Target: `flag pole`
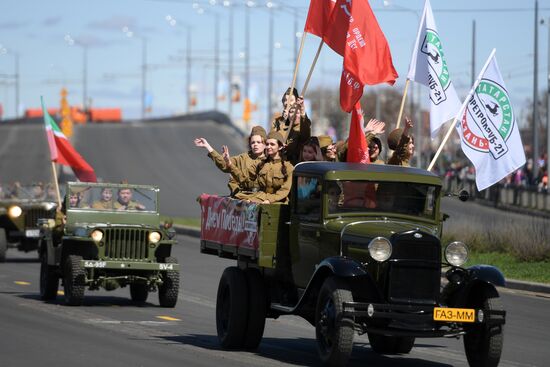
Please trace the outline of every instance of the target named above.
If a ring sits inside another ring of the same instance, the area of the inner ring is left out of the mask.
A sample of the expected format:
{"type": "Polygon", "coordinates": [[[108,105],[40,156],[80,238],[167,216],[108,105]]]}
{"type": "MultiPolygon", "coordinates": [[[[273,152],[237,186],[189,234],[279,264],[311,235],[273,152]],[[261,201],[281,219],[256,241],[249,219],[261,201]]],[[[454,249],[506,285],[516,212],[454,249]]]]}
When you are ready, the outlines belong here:
{"type": "Polygon", "coordinates": [[[295,87],[298,69],[300,64],[304,45],[307,32],[303,32],[302,35],[297,59],[293,76],[293,78],[290,91],[289,92],[289,96],[292,92],[292,91],[295,87]]]}
{"type": "Polygon", "coordinates": [[[411,80],[407,78],[406,82],[402,99],[398,116],[397,120],[396,129],[399,128],[406,99],[408,88],[410,81],[411,80]]]}
{"type": "Polygon", "coordinates": [[[483,75],[488,67],[491,60],[496,52],[496,49],[493,49],[481,71],[480,72],[471,89],[464,101],[457,115],[453,120],[453,122],[450,126],[444,138],[432,160],[430,164],[427,169],[429,172],[433,167],[437,159],[455,127],[456,123],[458,119],[462,114],[470,100],[480,82],[483,75]]]}
{"type": "Polygon", "coordinates": [[[55,164],[55,162],[53,161],[51,161],[53,177],[54,184],[56,192],[57,199],[58,205],[58,210],[61,210],[61,205],[62,207],[60,192],[57,175],[55,164]]]}
{"type": "Polygon", "coordinates": [[[311,66],[307,77],[303,87],[302,90],[302,96],[305,95],[311,76],[314,69],[316,65],[316,63],[319,57],[324,42],[322,39],[319,45],[315,56],[313,62],[311,66]]]}

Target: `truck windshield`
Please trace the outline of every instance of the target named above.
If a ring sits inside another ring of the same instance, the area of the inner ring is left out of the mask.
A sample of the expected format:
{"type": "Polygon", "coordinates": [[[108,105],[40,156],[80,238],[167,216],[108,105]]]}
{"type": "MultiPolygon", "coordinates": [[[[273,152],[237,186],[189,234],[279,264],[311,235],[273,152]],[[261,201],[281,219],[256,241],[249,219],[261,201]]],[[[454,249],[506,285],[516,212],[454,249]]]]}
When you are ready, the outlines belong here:
{"type": "Polygon", "coordinates": [[[381,212],[412,215],[433,219],[435,215],[436,200],[439,194],[439,187],[427,184],[404,182],[368,181],[352,180],[354,181],[339,181],[327,182],[325,191],[326,195],[325,200],[329,214],[337,214],[357,212],[381,212]]]}
{"type": "Polygon", "coordinates": [[[153,188],[145,188],[125,187],[105,185],[98,186],[76,185],[71,185],[69,188],[68,207],[77,209],[99,211],[125,211],[134,212],[139,211],[156,212],[157,208],[157,190],[153,188]]]}

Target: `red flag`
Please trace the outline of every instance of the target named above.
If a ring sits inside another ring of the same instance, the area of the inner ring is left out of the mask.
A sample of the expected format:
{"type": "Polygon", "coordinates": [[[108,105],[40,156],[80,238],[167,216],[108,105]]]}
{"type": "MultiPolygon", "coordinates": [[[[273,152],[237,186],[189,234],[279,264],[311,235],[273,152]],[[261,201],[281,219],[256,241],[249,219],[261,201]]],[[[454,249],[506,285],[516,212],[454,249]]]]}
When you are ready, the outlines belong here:
{"type": "Polygon", "coordinates": [[[49,114],[44,106],[43,100],[42,105],[43,110],[45,127],[50,151],[51,159],[54,162],[71,167],[75,175],[80,181],[87,182],[97,182],[97,180],[94,169],[86,162],[74,148],[49,114]]]}
{"type": "Polygon", "coordinates": [[[326,27],[329,21],[337,0],[311,0],[305,25],[304,31],[318,36],[322,38],[325,33],[326,27]]]}
{"type": "Polygon", "coordinates": [[[373,85],[386,82],[392,85],[398,76],[393,64],[389,46],[367,0],[337,0],[336,4],[328,25],[323,39],[333,50],[344,57],[344,70],[341,80],[340,88],[342,109],[349,113],[362,95],[364,84],[373,85]]]}
{"type": "Polygon", "coordinates": [[[360,103],[358,101],[352,111],[351,123],[348,140],[348,147],[346,159],[347,162],[356,163],[370,163],[370,159],[368,147],[364,133],[362,128],[364,120],[360,103]]]}

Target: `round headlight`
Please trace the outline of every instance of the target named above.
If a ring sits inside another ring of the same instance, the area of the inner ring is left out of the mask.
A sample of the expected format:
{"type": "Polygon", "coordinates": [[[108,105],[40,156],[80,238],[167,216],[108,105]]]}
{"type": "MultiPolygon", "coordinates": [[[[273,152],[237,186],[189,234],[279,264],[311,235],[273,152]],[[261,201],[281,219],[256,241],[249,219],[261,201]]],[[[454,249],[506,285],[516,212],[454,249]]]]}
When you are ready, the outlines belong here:
{"type": "Polygon", "coordinates": [[[159,242],[161,238],[161,234],[159,232],[153,231],[154,232],[150,232],[148,238],[149,236],[149,241],[152,243],[157,243],[159,242]]]}
{"type": "Polygon", "coordinates": [[[92,239],[96,242],[100,242],[103,238],[103,232],[99,230],[95,229],[97,230],[92,231],[91,236],[92,239]]]}
{"type": "Polygon", "coordinates": [[[390,258],[392,252],[392,248],[391,244],[389,240],[383,237],[376,237],[369,243],[368,248],[371,257],[375,260],[379,262],[383,262],[390,258]]]}
{"type": "Polygon", "coordinates": [[[20,216],[22,213],[22,209],[18,206],[15,205],[15,206],[10,207],[8,211],[8,215],[12,218],[16,218],[20,216]]]}
{"type": "Polygon", "coordinates": [[[445,258],[450,265],[457,266],[461,266],[467,261],[468,257],[468,249],[464,242],[456,241],[449,244],[445,249],[445,258]]]}

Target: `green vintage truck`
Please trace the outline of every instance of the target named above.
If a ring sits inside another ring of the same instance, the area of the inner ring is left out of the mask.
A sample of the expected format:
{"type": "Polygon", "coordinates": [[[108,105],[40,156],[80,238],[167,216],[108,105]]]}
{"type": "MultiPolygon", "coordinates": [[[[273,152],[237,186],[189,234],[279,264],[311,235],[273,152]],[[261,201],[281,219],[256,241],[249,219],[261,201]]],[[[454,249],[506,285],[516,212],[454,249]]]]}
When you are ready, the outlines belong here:
{"type": "Polygon", "coordinates": [[[53,218],[57,206],[55,203],[55,197],[50,195],[50,190],[45,190],[42,184],[18,184],[0,185],[0,262],[6,262],[6,253],[9,248],[13,248],[20,251],[29,252],[34,251],[38,249],[38,241],[40,230],[38,226],[38,218],[53,218]]]}
{"type": "Polygon", "coordinates": [[[42,220],[39,252],[41,260],[40,277],[40,295],[43,300],[52,300],[56,298],[60,278],[63,282],[65,303],[69,305],[81,305],[84,299],[85,289],[94,290],[101,288],[108,290],[129,286],[131,299],[137,303],[143,303],[147,300],[149,292],[158,290],[159,303],[163,307],[175,307],[178,298],[179,284],[179,266],[176,259],[171,254],[172,246],[176,243],[174,230],[163,225],[160,221],[158,209],[158,188],[153,186],[100,183],[67,183],[67,193],[61,211],[55,220],[42,220]]]}
{"type": "Polygon", "coordinates": [[[496,366],[500,362],[505,314],[496,286],[505,286],[504,276],[497,268],[485,264],[464,268],[469,249],[463,242],[441,243],[443,223],[447,216],[440,211],[442,182],[438,176],[421,169],[385,165],[318,162],[306,162],[295,166],[290,205],[253,205],[230,199],[202,195],[201,252],[238,260],[236,265],[225,269],[219,282],[216,310],[217,334],[222,347],[232,349],[256,349],[262,338],[266,318],[276,318],[285,315],[299,315],[314,325],[319,357],[325,365],[345,366],[352,351],[354,333],[368,334],[371,349],[380,354],[410,353],[416,338],[462,337],[469,366],[496,366]]]}

